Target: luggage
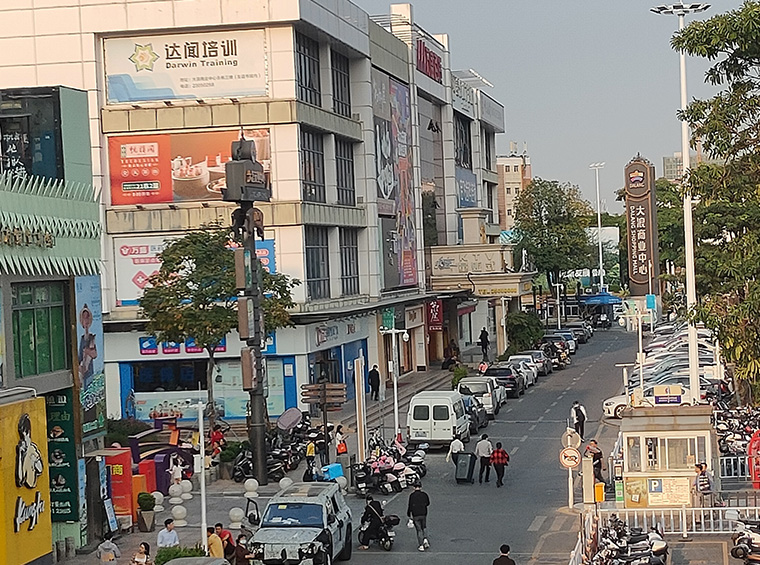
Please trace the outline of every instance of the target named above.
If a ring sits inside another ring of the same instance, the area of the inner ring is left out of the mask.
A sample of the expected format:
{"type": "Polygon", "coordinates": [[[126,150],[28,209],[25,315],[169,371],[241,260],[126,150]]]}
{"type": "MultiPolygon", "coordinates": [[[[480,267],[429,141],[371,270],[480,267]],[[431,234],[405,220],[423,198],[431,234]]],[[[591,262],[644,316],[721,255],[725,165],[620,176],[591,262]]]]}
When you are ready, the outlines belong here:
{"type": "Polygon", "coordinates": [[[474,483],[474,473],[477,459],[474,453],[466,452],[460,452],[458,455],[455,473],[455,478],[457,483],[474,483]]]}
{"type": "Polygon", "coordinates": [[[329,481],[335,480],[338,476],[344,476],[342,465],[339,463],[334,463],[322,467],[322,472],[324,476],[324,480],[329,481]]]}

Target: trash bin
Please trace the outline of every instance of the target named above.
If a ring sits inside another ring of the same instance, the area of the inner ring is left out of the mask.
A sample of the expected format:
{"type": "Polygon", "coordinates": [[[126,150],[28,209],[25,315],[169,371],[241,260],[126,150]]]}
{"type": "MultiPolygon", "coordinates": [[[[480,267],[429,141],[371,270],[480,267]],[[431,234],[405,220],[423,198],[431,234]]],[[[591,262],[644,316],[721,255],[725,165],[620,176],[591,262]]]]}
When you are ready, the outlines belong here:
{"type": "Polygon", "coordinates": [[[474,483],[474,473],[476,462],[476,457],[474,453],[466,452],[459,452],[455,472],[455,478],[457,483],[474,483]]]}
{"type": "Polygon", "coordinates": [[[605,502],[605,492],[606,484],[602,482],[596,482],[594,486],[595,498],[595,502],[605,502]]]}

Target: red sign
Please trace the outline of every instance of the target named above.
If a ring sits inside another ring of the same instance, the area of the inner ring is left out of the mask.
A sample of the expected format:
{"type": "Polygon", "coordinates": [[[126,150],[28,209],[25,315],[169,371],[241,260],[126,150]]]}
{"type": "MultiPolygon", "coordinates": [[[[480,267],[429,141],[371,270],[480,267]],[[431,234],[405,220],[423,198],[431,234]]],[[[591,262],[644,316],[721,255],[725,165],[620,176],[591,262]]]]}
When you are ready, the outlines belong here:
{"type": "Polygon", "coordinates": [[[417,69],[424,74],[439,83],[442,83],[442,60],[440,56],[428,48],[423,39],[417,39],[417,69]]]}
{"type": "Polygon", "coordinates": [[[427,318],[429,331],[443,331],[443,315],[442,300],[435,300],[427,304],[427,318]]]}
{"type": "Polygon", "coordinates": [[[117,516],[132,516],[133,512],[132,479],[131,454],[129,449],[124,449],[112,455],[106,455],[106,464],[109,471],[114,509],[117,516]]]}

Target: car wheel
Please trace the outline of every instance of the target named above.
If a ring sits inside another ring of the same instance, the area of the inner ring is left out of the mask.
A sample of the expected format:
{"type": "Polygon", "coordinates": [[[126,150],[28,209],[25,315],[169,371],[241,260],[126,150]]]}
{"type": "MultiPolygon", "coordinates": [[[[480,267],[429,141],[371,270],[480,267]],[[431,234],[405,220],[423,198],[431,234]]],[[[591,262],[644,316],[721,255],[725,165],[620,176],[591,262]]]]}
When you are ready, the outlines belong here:
{"type": "Polygon", "coordinates": [[[484,418],[482,426],[483,428],[488,427],[489,423],[489,422],[488,418],[484,418]]]}
{"type": "Polygon", "coordinates": [[[622,413],[625,408],[625,405],[620,405],[616,406],[613,412],[614,413],[614,417],[618,419],[622,419],[622,413]]]}
{"type": "Polygon", "coordinates": [[[338,556],[338,561],[346,561],[350,560],[352,553],[352,528],[349,524],[346,529],[346,541],[343,548],[341,552],[338,556]]]}

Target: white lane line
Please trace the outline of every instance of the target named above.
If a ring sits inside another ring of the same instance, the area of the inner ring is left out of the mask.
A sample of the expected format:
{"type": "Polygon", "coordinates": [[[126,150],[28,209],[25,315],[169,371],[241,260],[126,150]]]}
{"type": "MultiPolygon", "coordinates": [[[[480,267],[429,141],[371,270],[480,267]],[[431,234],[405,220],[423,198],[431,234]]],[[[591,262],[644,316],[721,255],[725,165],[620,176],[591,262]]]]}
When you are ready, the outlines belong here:
{"type": "Polygon", "coordinates": [[[549,529],[552,531],[559,531],[562,527],[568,516],[561,516],[562,515],[555,517],[555,518],[552,524],[549,529]]]}
{"type": "Polygon", "coordinates": [[[537,421],[538,422],[540,422],[545,418],[542,416],[538,418],[537,421]]]}
{"type": "Polygon", "coordinates": [[[545,414],[550,412],[551,410],[551,408],[549,408],[545,410],[545,414]]]}
{"type": "Polygon", "coordinates": [[[520,440],[521,443],[526,441],[527,440],[529,436],[528,435],[524,435],[520,440]]]}
{"type": "Polygon", "coordinates": [[[514,446],[510,451],[510,455],[514,455],[519,449],[519,446],[514,446]]]}
{"type": "Polygon", "coordinates": [[[536,424],[533,424],[530,428],[529,426],[529,431],[533,431],[536,427],[536,424]]]}
{"type": "Polygon", "coordinates": [[[559,403],[556,401],[554,402],[549,406],[553,407],[557,405],[559,403]]]}
{"type": "Polygon", "coordinates": [[[534,519],[529,526],[527,530],[535,532],[535,531],[539,531],[544,522],[548,517],[539,515],[534,518],[534,519]]]}
{"type": "Polygon", "coordinates": [[[528,392],[528,394],[531,394],[535,392],[535,389],[531,388],[528,392]]]}
{"type": "Polygon", "coordinates": [[[508,413],[512,411],[513,409],[514,408],[509,408],[505,411],[508,413]]]}
{"type": "Polygon", "coordinates": [[[565,392],[569,392],[572,388],[573,387],[567,387],[565,390],[565,392]]]}
{"type": "Polygon", "coordinates": [[[524,398],[520,398],[519,400],[518,398],[518,402],[521,402],[519,403],[523,402],[524,398]]]}

